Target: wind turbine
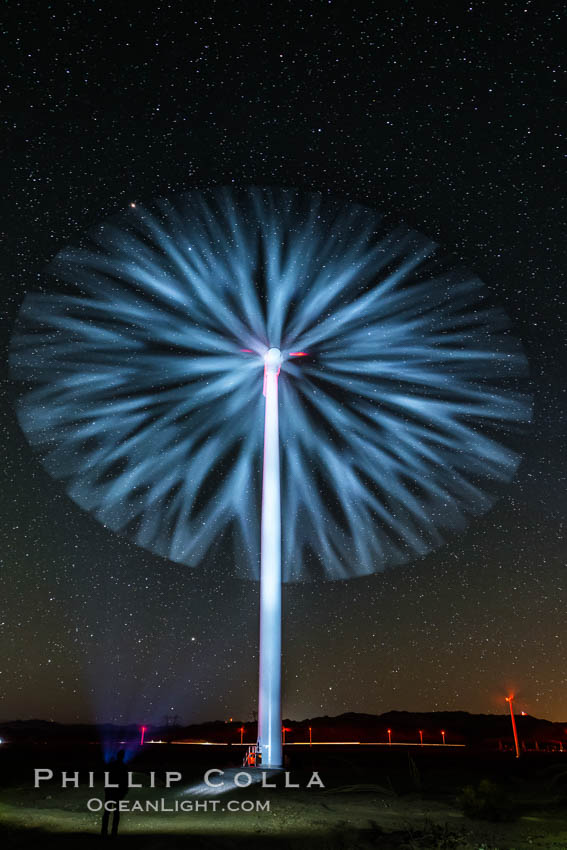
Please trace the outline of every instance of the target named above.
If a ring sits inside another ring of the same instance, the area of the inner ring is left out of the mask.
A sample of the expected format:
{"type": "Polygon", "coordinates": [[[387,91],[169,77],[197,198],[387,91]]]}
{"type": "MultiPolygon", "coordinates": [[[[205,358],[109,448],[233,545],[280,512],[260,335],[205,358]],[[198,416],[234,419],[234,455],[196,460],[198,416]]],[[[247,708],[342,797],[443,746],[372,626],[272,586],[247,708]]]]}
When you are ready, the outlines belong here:
{"type": "Polygon", "coordinates": [[[253,188],[197,192],[133,209],[93,230],[81,245],[62,250],[49,269],[59,280],[50,288],[25,296],[11,345],[12,375],[23,384],[18,406],[19,423],[50,473],[65,484],[69,496],[111,529],[127,535],[152,552],[190,567],[200,564],[226,528],[237,534],[235,565],[249,578],[260,579],[259,740],[264,765],[281,766],[281,582],[318,578],[333,580],[365,575],[424,556],[492,505],[521,460],[510,438],[530,417],[530,400],[522,389],[527,362],[504,314],[474,275],[437,257],[434,243],[405,227],[385,232],[379,215],[363,206],[292,190],[253,188]],[[264,449],[261,495],[257,486],[264,449]]]}

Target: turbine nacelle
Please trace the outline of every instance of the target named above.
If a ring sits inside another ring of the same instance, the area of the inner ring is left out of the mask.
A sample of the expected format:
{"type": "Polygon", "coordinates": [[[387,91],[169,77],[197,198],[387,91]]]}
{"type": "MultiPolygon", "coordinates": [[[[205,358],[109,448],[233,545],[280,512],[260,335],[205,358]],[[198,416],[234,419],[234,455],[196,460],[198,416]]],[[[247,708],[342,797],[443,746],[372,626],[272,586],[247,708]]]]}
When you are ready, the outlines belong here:
{"type": "Polygon", "coordinates": [[[281,351],[277,348],[270,348],[264,356],[265,372],[279,374],[283,358],[281,351]]]}
{"type": "Polygon", "coordinates": [[[281,351],[277,348],[271,348],[264,354],[264,371],[263,394],[266,397],[266,383],[268,374],[279,376],[282,360],[282,356],[281,351]]]}

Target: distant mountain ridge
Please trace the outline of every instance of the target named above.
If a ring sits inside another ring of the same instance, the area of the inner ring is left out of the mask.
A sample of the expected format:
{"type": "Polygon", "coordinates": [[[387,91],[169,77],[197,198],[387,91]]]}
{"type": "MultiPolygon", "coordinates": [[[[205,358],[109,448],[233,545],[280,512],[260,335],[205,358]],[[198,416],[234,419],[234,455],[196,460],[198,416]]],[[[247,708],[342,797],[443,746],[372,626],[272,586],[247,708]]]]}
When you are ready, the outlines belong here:
{"type": "MultiPolygon", "coordinates": [[[[446,743],[466,743],[480,746],[484,742],[506,742],[511,738],[510,714],[472,714],[465,711],[409,712],[409,711],[389,711],[380,715],[348,712],[335,716],[319,716],[298,721],[287,718],[283,722],[288,743],[308,743],[310,735],[314,743],[344,741],[360,742],[360,743],[385,743],[391,738],[392,743],[442,744],[444,739],[446,743]]],[[[86,738],[90,741],[119,734],[133,740],[138,736],[143,722],[147,726],[146,739],[209,741],[214,743],[240,743],[241,737],[246,741],[256,740],[256,723],[237,720],[231,722],[217,720],[199,724],[154,725],[141,721],[140,724],[104,724],[73,723],[73,725],[40,719],[6,721],[0,724],[0,736],[7,742],[27,740],[33,742],[52,740],[86,738]]],[[[535,742],[550,742],[567,749],[567,725],[527,715],[515,715],[521,739],[535,742]]]]}

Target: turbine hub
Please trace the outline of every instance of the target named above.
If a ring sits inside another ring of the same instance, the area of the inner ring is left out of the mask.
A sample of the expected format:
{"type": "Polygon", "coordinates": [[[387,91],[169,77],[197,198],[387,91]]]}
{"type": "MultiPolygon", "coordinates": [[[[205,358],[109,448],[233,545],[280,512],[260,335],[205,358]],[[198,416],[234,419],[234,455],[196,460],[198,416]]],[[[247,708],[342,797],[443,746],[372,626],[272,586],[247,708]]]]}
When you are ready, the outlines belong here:
{"type": "Polygon", "coordinates": [[[264,356],[264,360],[266,371],[269,372],[278,373],[281,367],[282,359],[281,351],[277,348],[270,348],[264,356]]]}

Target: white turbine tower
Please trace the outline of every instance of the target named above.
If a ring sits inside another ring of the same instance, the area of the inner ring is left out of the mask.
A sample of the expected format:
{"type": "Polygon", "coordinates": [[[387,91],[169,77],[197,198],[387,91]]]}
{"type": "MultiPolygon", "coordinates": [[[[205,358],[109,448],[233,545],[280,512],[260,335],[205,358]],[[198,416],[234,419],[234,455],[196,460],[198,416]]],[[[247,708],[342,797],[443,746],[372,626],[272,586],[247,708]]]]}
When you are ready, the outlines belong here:
{"type": "Polygon", "coordinates": [[[280,470],[278,410],[278,378],[282,361],[281,351],[271,347],[264,356],[264,380],[265,414],[261,530],[260,621],[258,739],[263,765],[278,767],[282,766],[281,719],[281,539],[280,470]]]}

